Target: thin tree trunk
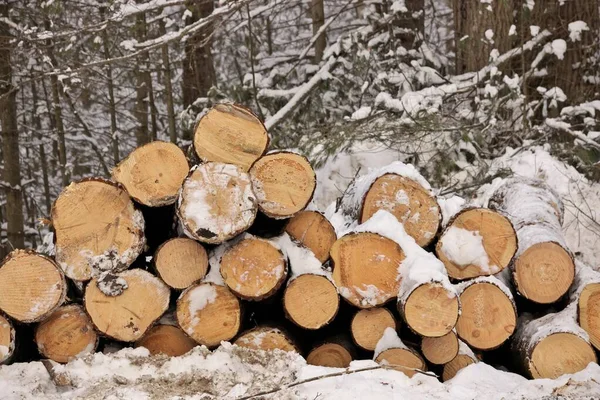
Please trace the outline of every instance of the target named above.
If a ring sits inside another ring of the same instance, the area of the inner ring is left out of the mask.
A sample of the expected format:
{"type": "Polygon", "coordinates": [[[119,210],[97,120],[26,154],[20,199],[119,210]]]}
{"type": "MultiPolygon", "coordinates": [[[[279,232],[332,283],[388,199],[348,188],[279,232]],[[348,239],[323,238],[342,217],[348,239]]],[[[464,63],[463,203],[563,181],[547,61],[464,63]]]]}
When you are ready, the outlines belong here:
{"type": "MultiPolygon", "coordinates": [[[[6,197],[6,213],[8,246],[24,248],[24,228],[23,201],[21,189],[21,176],[19,150],[19,135],[17,123],[16,91],[12,84],[11,50],[13,46],[8,25],[0,21],[0,121],[2,125],[2,156],[4,160],[3,180],[10,186],[5,187],[6,197]]],[[[9,5],[4,3],[0,7],[0,15],[8,17],[9,5]]]]}
{"type": "MultiPolygon", "coordinates": [[[[164,45],[161,49],[162,53],[162,59],[164,70],[164,80],[168,118],[168,130],[170,141],[175,144],[177,143],[177,136],[175,120],[175,115],[173,97],[171,70],[169,53],[169,49],[168,45],[164,45]]],[[[158,32],[162,35],[166,34],[165,26],[163,21],[160,21],[159,26],[160,31],[158,32]]]]}
{"type": "MultiPolygon", "coordinates": [[[[138,122],[138,125],[135,132],[136,140],[138,147],[148,142],[150,138],[149,136],[148,115],[149,106],[148,101],[148,80],[146,71],[147,67],[146,58],[147,60],[147,54],[145,53],[138,58],[138,68],[136,68],[135,76],[136,84],[136,103],[134,109],[134,115],[138,122]]],[[[145,18],[143,14],[136,16],[135,35],[138,41],[141,42],[145,40],[146,30],[145,18]]]]}
{"type": "Polygon", "coordinates": [[[41,121],[39,115],[36,110],[38,101],[37,88],[35,81],[31,80],[31,86],[32,100],[33,104],[32,115],[33,124],[36,131],[36,137],[40,142],[38,149],[39,149],[41,167],[42,173],[44,193],[44,202],[46,215],[49,216],[51,211],[51,199],[48,174],[48,165],[46,156],[45,147],[43,142],[42,127],[41,121]]]}
{"type": "MultiPolygon", "coordinates": [[[[113,161],[116,166],[120,159],[119,150],[119,143],[118,130],[116,116],[116,112],[114,90],[114,84],[112,74],[112,67],[109,62],[106,66],[107,81],[109,101],[109,106],[111,130],[113,161]]],[[[103,47],[104,57],[109,60],[110,57],[109,42],[108,29],[103,29],[103,47]]],[[[104,20],[105,11],[105,7],[100,7],[100,13],[101,19],[104,20]]]]}
{"type": "MultiPolygon", "coordinates": [[[[325,17],[324,10],[324,4],[323,0],[311,0],[311,16],[312,20],[313,36],[316,35],[324,24],[325,17]]],[[[314,47],[315,51],[314,63],[318,64],[321,62],[326,45],[326,40],[327,40],[325,32],[322,32],[319,36],[315,43],[314,47]]]]}

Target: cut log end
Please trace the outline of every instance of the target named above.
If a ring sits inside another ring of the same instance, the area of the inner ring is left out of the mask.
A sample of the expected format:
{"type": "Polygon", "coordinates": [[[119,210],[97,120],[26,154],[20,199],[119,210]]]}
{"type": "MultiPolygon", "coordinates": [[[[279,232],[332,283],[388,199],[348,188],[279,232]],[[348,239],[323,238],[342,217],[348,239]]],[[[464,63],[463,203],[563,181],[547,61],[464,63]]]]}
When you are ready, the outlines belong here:
{"type": "Polygon", "coordinates": [[[178,323],[185,333],[198,343],[211,348],[218,346],[221,341],[231,340],[238,333],[241,323],[241,308],[239,300],[225,287],[209,283],[199,283],[184,291],[178,300],[176,314],[178,323]]]}
{"type": "Polygon", "coordinates": [[[517,235],[510,221],[500,213],[487,209],[476,208],[463,211],[453,218],[442,235],[436,246],[436,253],[440,260],[445,264],[448,274],[451,278],[459,280],[494,274],[499,272],[508,266],[517,250],[517,235]]]}
{"type": "Polygon", "coordinates": [[[249,175],[235,165],[212,162],[200,165],[193,169],[184,181],[179,200],[177,210],[179,219],[187,235],[192,238],[205,243],[214,244],[219,244],[236,236],[249,228],[255,219],[257,211],[256,201],[249,175]]]}
{"type": "Polygon", "coordinates": [[[283,283],[287,275],[287,263],[281,251],[268,241],[257,238],[247,238],[236,244],[226,251],[221,260],[220,269],[224,282],[230,290],[243,299],[258,301],[267,298],[276,293],[283,283]]]}
{"type": "Polygon", "coordinates": [[[316,211],[302,211],[289,220],[286,226],[285,231],[293,238],[308,248],[314,253],[316,258],[323,263],[329,259],[330,249],[337,238],[335,230],[329,221],[320,213],[316,211]]]}
{"type": "Polygon", "coordinates": [[[413,331],[425,337],[440,337],[450,332],[456,324],[459,314],[459,303],[458,298],[451,293],[442,285],[438,283],[428,283],[420,286],[413,291],[406,300],[403,306],[403,314],[407,324],[413,331]]]}
{"type": "Polygon", "coordinates": [[[333,264],[333,280],[340,294],[353,305],[362,308],[368,308],[383,304],[397,296],[399,288],[398,267],[405,257],[404,253],[398,244],[389,239],[373,233],[359,233],[347,235],[337,240],[333,245],[331,251],[331,257],[333,264]]]}
{"type": "Polygon", "coordinates": [[[374,181],[363,200],[362,211],[359,218],[360,223],[364,223],[379,210],[386,210],[395,216],[405,227],[406,231],[421,247],[425,247],[432,242],[439,229],[441,216],[439,205],[434,197],[418,183],[411,179],[395,174],[390,173],[381,176],[374,181]]]}
{"type": "Polygon", "coordinates": [[[354,341],[361,348],[368,351],[374,351],[379,341],[388,327],[396,330],[396,320],[390,311],[385,308],[379,308],[364,309],[357,312],[354,316],[351,323],[351,334],[354,341]]]}
{"type": "Polygon", "coordinates": [[[581,292],[578,303],[579,315],[579,321],[580,325],[588,334],[590,338],[590,341],[597,350],[600,350],[600,283],[593,283],[587,285],[581,292]]]}
{"type": "Polygon", "coordinates": [[[147,348],[151,355],[165,355],[170,357],[174,357],[184,355],[196,346],[196,342],[187,336],[182,330],[175,326],[167,325],[156,325],[147,332],[142,339],[136,342],[135,347],[142,347],[147,348]]]}
{"type": "Polygon", "coordinates": [[[311,201],[316,185],[316,175],[307,159],[300,155],[288,152],[275,152],[267,155],[258,160],[249,171],[258,201],[259,209],[267,216],[278,219],[291,217],[304,209],[311,201]]]}
{"type": "Polygon", "coordinates": [[[565,374],[570,374],[578,372],[586,368],[589,363],[598,361],[592,346],[580,337],[571,333],[555,333],[544,338],[535,345],[530,358],[528,368],[533,378],[545,378],[554,379],[565,374]]]}
{"type": "Polygon", "coordinates": [[[128,268],[142,251],[145,244],[144,231],[144,220],[141,212],[136,209],[127,192],[115,183],[99,179],[92,179],[73,183],[65,188],[56,201],[52,209],[52,222],[55,230],[56,260],[67,276],[76,281],[86,281],[106,271],[117,272],[128,268]]]}
{"type": "Polygon", "coordinates": [[[16,342],[15,343],[16,337],[14,328],[11,322],[6,318],[0,315],[0,365],[9,361],[14,353],[16,342]]]}
{"type": "Polygon", "coordinates": [[[138,269],[133,269],[117,274],[118,278],[124,281],[126,285],[120,294],[116,295],[105,294],[98,286],[98,278],[94,279],[87,284],[84,300],[86,310],[96,328],[105,335],[124,342],[133,342],[141,338],[145,333],[163,314],[168,308],[170,296],[170,290],[160,279],[145,271],[138,269]]]}
{"type": "Polygon", "coordinates": [[[206,275],[208,268],[208,256],[206,251],[202,245],[191,239],[183,238],[176,238],[168,241],[161,245],[157,250],[153,259],[156,270],[161,279],[169,286],[174,289],[180,290],[185,289],[194,283],[200,280],[206,275]]]}
{"type": "Polygon", "coordinates": [[[312,365],[336,368],[347,368],[350,364],[352,360],[352,353],[342,345],[337,343],[325,343],[314,348],[309,354],[306,359],[308,364],[312,365]]]}
{"type": "Polygon", "coordinates": [[[461,339],[473,348],[481,350],[490,350],[498,347],[508,339],[514,332],[517,321],[517,315],[513,302],[500,288],[493,284],[484,282],[478,282],[470,285],[460,294],[461,312],[456,325],[456,330],[461,339]]]}
{"type": "Polygon", "coordinates": [[[219,162],[237,165],[244,171],[248,171],[254,162],[264,154],[267,148],[269,141],[267,130],[261,122],[250,110],[238,105],[230,104],[218,104],[202,117],[195,130],[194,141],[194,148],[199,158],[205,162],[219,162]]]}
{"type": "Polygon", "coordinates": [[[32,251],[20,250],[15,250],[8,255],[0,266],[0,310],[15,320],[24,323],[38,322],[47,316],[63,303],[66,295],[66,282],[63,273],[53,260],[32,251]]]}
{"type": "Polygon", "coordinates": [[[472,364],[478,362],[470,356],[465,354],[459,354],[451,361],[444,365],[442,375],[442,380],[445,382],[455,377],[458,372],[464,368],[472,364]]]}
{"type": "Polygon", "coordinates": [[[383,365],[388,365],[392,368],[403,373],[409,377],[411,377],[418,372],[418,370],[424,371],[428,370],[424,361],[416,352],[402,348],[390,348],[379,353],[375,359],[376,362],[383,365]]]}
{"type": "Polygon", "coordinates": [[[544,304],[548,304],[553,303],[560,299],[569,289],[573,281],[575,274],[575,266],[570,254],[562,247],[558,244],[553,242],[543,242],[531,246],[521,254],[518,257],[515,262],[513,276],[519,293],[528,299],[537,303],[544,304]]]}
{"type": "Polygon", "coordinates": [[[137,148],[118,164],[112,171],[113,179],[123,185],[131,197],[139,203],[152,207],[158,207],[172,204],[176,201],[178,192],[189,170],[188,164],[185,155],[181,149],[174,144],[159,141],[155,141],[137,148]]]}
{"type": "Polygon", "coordinates": [[[440,337],[431,338],[429,337],[424,337],[421,344],[421,351],[426,359],[433,364],[440,365],[448,363],[458,355],[459,345],[457,334],[453,331],[450,332],[440,337]]]}
{"type": "Polygon", "coordinates": [[[279,329],[271,327],[260,327],[249,330],[243,333],[235,340],[234,344],[238,346],[256,350],[260,350],[269,351],[278,349],[287,352],[299,352],[297,347],[294,342],[286,333],[279,329]]]}
{"type": "Polygon", "coordinates": [[[312,274],[307,274],[299,276],[295,279],[286,287],[283,300],[284,308],[287,317],[297,325],[305,329],[316,330],[330,323],[336,315],[339,307],[339,297],[336,288],[326,277],[312,274]]]}
{"type": "Polygon", "coordinates": [[[96,349],[98,342],[98,337],[90,319],[81,306],[77,305],[68,305],[60,308],[55,311],[36,328],[35,339],[40,353],[47,358],[59,363],[66,363],[78,357],[93,353],[96,349]]]}

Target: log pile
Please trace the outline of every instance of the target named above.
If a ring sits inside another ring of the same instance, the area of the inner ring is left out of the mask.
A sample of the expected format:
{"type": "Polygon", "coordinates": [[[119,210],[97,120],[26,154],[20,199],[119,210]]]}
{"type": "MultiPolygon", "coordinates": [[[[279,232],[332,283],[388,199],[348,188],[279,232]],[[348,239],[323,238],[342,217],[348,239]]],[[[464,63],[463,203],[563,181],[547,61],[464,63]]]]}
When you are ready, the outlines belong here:
{"type": "Polygon", "coordinates": [[[541,181],[511,177],[498,186],[488,203],[465,206],[442,219],[443,201],[412,166],[397,162],[357,177],[325,214],[309,208],[317,182],[315,173],[306,157],[287,151],[266,152],[270,141],[265,127],[251,111],[234,104],[219,104],[198,121],[191,151],[200,163],[190,166],[184,152],[173,144],[154,142],[136,149],[114,168],[111,181],[95,177],[72,183],[62,191],[51,210],[55,244],[52,256],[28,250],[14,250],[0,265],[0,363],[45,359],[61,364],[107,348],[113,343],[147,348],[151,355],[181,356],[199,344],[213,350],[225,340],[249,349],[291,351],[304,355],[310,364],[346,369],[356,359],[366,358],[410,376],[429,370],[445,381],[480,359],[534,378],[553,378],[580,370],[598,359],[594,349],[600,349],[600,274],[573,259],[560,230],[564,211],[560,198],[541,181]]]}

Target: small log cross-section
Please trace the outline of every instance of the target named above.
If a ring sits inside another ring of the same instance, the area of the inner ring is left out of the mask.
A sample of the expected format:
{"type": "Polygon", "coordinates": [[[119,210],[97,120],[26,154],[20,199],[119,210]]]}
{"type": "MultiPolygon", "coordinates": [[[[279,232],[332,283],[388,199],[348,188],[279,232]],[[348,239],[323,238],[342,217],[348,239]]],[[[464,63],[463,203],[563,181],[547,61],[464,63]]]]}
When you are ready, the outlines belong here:
{"type": "Polygon", "coordinates": [[[259,210],[269,217],[276,219],[290,218],[304,209],[310,202],[316,187],[316,175],[309,162],[305,157],[291,152],[279,151],[265,156],[256,161],[249,171],[258,203],[259,210]]]}
{"type": "Polygon", "coordinates": [[[578,318],[579,324],[588,334],[592,345],[598,350],[600,350],[600,272],[594,271],[588,266],[578,262],[576,276],[571,295],[571,301],[576,302],[578,309],[578,318]]]}
{"type": "Polygon", "coordinates": [[[255,161],[265,153],[269,142],[267,131],[261,121],[248,109],[238,105],[230,104],[218,104],[202,117],[195,129],[194,142],[194,148],[199,158],[205,162],[218,162],[232,164],[239,166],[241,170],[247,172],[255,161]]]}
{"type": "Polygon", "coordinates": [[[172,204],[176,201],[178,193],[183,181],[189,172],[189,167],[185,155],[181,149],[174,144],[159,141],[155,141],[137,148],[124,159],[113,169],[112,174],[114,180],[123,185],[129,194],[135,201],[150,207],[158,207],[172,204]]]}
{"type": "Polygon", "coordinates": [[[418,352],[406,346],[401,340],[393,328],[387,328],[375,347],[374,359],[377,363],[390,366],[394,369],[403,373],[411,378],[418,370],[422,371],[426,371],[427,367],[425,362],[418,352]]]}
{"type": "Polygon", "coordinates": [[[144,229],[145,225],[142,213],[134,207],[134,203],[124,189],[115,183],[96,178],[72,183],[62,191],[52,209],[52,221],[55,232],[56,261],[68,277],[76,281],[86,281],[106,271],[119,272],[129,267],[142,251],[145,244],[144,229]]]}
{"type": "Polygon", "coordinates": [[[336,316],[339,306],[339,297],[336,288],[327,277],[319,275],[309,274],[305,274],[299,276],[291,281],[285,289],[283,300],[283,304],[286,315],[293,323],[305,329],[316,330],[330,323],[336,316]]]}
{"type": "Polygon", "coordinates": [[[9,362],[14,352],[16,343],[15,342],[16,337],[14,328],[10,320],[1,315],[0,316],[0,366],[4,363],[9,362]]]}
{"type": "Polygon", "coordinates": [[[562,375],[575,373],[585,369],[590,362],[597,362],[597,358],[593,348],[590,344],[586,332],[576,324],[576,303],[572,303],[559,313],[550,313],[534,320],[530,314],[523,314],[519,319],[512,346],[513,352],[522,366],[525,373],[534,378],[545,378],[554,379],[562,375]]]}
{"type": "Polygon", "coordinates": [[[518,239],[518,250],[511,268],[514,282],[517,290],[523,297],[540,304],[548,304],[558,301],[569,289],[575,276],[575,268],[571,253],[567,249],[566,243],[561,231],[564,209],[559,196],[542,181],[532,179],[512,178],[499,187],[490,199],[489,206],[508,215],[516,230],[518,239]]]}
{"type": "Polygon", "coordinates": [[[212,244],[219,244],[234,237],[248,229],[254,221],[257,211],[257,205],[249,175],[235,165],[210,162],[194,167],[184,181],[178,202],[177,214],[187,236],[202,242],[212,244]]]}
{"type": "Polygon", "coordinates": [[[329,338],[313,348],[308,355],[306,359],[308,364],[312,365],[336,368],[347,368],[350,364],[354,357],[355,350],[351,343],[344,336],[338,336],[329,338]]]}
{"type": "Polygon", "coordinates": [[[241,308],[239,300],[225,287],[211,283],[199,283],[192,286],[183,292],[177,302],[177,321],[182,330],[199,344],[212,348],[218,346],[221,341],[228,341],[237,335],[241,324],[241,308]]]}
{"type": "Polygon", "coordinates": [[[362,232],[343,236],[334,243],[331,249],[331,258],[333,265],[333,280],[340,294],[349,302],[357,307],[364,308],[374,307],[383,304],[397,296],[400,284],[398,274],[398,268],[405,256],[399,245],[395,242],[387,238],[374,233],[362,232]]]}
{"type": "Polygon", "coordinates": [[[471,349],[463,342],[459,340],[459,344],[458,355],[449,362],[444,365],[442,373],[442,380],[445,382],[455,377],[456,374],[462,369],[474,363],[478,362],[478,359],[471,349]]]}
{"type": "Polygon", "coordinates": [[[361,348],[368,351],[374,351],[378,341],[383,335],[387,328],[396,329],[397,323],[393,315],[388,309],[381,307],[364,309],[357,312],[352,319],[350,328],[353,341],[361,348]]]}
{"type": "Polygon", "coordinates": [[[153,258],[155,268],[158,275],[167,285],[174,289],[179,290],[185,289],[194,283],[201,280],[206,275],[208,268],[208,256],[206,251],[202,245],[192,239],[184,238],[173,238],[164,243],[157,249],[153,258]]]}
{"type": "Polygon", "coordinates": [[[87,284],[84,300],[86,310],[96,328],[106,336],[125,342],[134,342],[142,337],[146,332],[167,310],[170,298],[170,290],[160,279],[141,269],[132,269],[100,280],[96,277],[87,284]]]}
{"type": "Polygon", "coordinates": [[[178,327],[170,325],[156,325],[149,330],[142,338],[135,343],[135,347],[144,347],[149,350],[151,355],[158,355],[160,354],[172,357],[180,356],[185,354],[195,347],[197,343],[189,337],[178,327]]]}
{"type": "Polygon", "coordinates": [[[37,322],[45,318],[64,302],[66,294],[66,283],[65,278],[61,270],[52,259],[28,250],[15,250],[8,255],[0,266],[0,310],[15,320],[24,323],[30,323],[37,322]]]}
{"type": "Polygon", "coordinates": [[[312,251],[317,259],[324,264],[329,258],[331,247],[337,238],[335,230],[329,221],[320,213],[316,211],[302,211],[290,219],[284,230],[294,239],[312,251]]]}
{"type": "Polygon", "coordinates": [[[277,349],[287,352],[299,352],[298,348],[291,337],[286,333],[280,329],[272,327],[265,327],[258,327],[247,331],[243,333],[235,340],[234,344],[238,346],[256,350],[261,350],[268,351],[277,349]]]}
{"type": "Polygon", "coordinates": [[[436,246],[436,254],[446,267],[449,277],[459,280],[472,278],[485,275],[491,275],[499,272],[508,266],[517,250],[517,235],[510,221],[502,215],[492,210],[480,208],[473,208],[461,211],[451,220],[442,234],[436,246]]]}
{"type": "Polygon", "coordinates": [[[90,319],[81,306],[73,304],[61,307],[55,311],[46,319],[39,324],[36,330],[35,339],[38,348],[41,354],[54,361],[60,363],[66,363],[78,357],[93,353],[96,349],[98,342],[98,336],[95,331],[90,319]]]}
{"type": "Polygon", "coordinates": [[[287,263],[281,251],[270,242],[263,239],[252,237],[247,237],[226,250],[221,260],[220,271],[224,281],[228,288],[239,297],[248,300],[259,301],[274,295],[284,282],[287,275],[287,263]]]}
{"type": "Polygon", "coordinates": [[[509,289],[499,280],[494,277],[482,277],[458,285],[460,294],[461,312],[456,325],[456,330],[461,339],[473,348],[481,350],[490,350],[498,347],[510,337],[516,328],[517,312],[515,304],[509,289]]]}
{"type": "Polygon", "coordinates": [[[458,355],[459,347],[459,341],[457,335],[454,330],[440,337],[423,337],[421,344],[421,351],[426,359],[433,364],[440,365],[445,364],[453,360],[458,355]]]}

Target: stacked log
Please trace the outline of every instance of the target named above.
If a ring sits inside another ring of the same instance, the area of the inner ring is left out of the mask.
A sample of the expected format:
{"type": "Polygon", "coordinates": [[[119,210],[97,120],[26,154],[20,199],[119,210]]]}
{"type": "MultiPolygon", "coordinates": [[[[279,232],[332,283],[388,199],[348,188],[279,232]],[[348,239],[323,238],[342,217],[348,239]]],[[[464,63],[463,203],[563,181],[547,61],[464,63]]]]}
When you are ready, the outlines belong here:
{"type": "Polygon", "coordinates": [[[309,353],[306,358],[307,363],[312,365],[336,368],[347,368],[350,364],[352,360],[356,358],[356,350],[348,338],[343,334],[325,339],[322,343],[318,343],[309,353]]]}
{"type": "Polygon", "coordinates": [[[416,350],[410,348],[403,343],[393,328],[387,328],[379,341],[375,349],[374,360],[380,364],[387,365],[398,371],[399,371],[410,377],[420,371],[427,371],[426,363],[416,350]]]}
{"type": "Polygon", "coordinates": [[[571,301],[577,304],[577,313],[579,325],[589,336],[590,343],[598,350],[600,350],[600,272],[594,271],[588,266],[580,262],[576,263],[577,270],[574,284],[571,290],[571,301]]]}
{"type": "Polygon", "coordinates": [[[442,381],[446,382],[454,377],[461,370],[466,367],[479,361],[477,357],[473,351],[463,342],[459,340],[458,353],[451,361],[443,365],[442,377],[442,381]]]}

